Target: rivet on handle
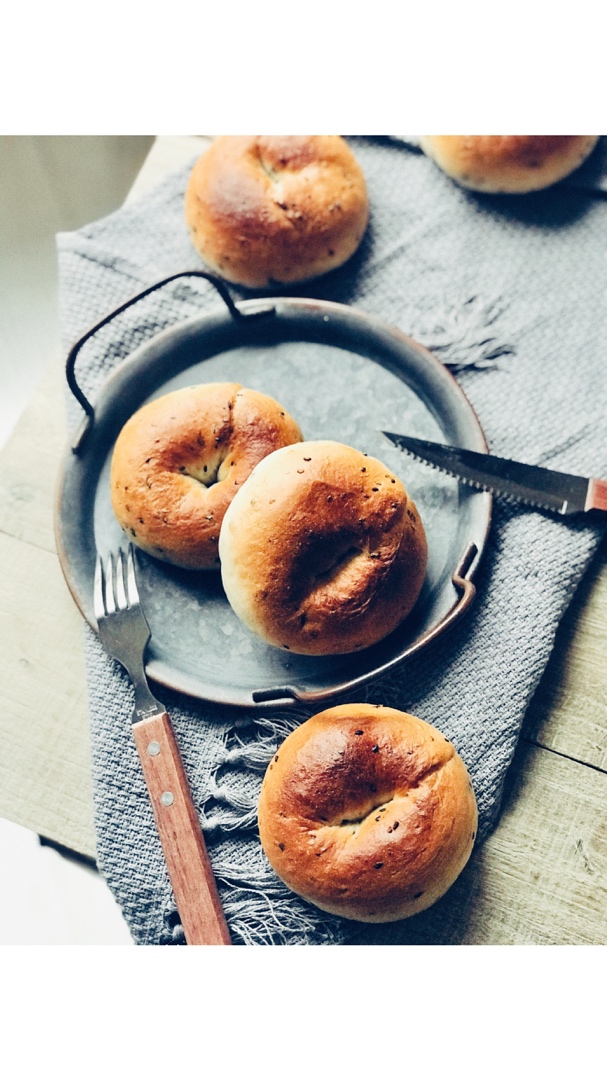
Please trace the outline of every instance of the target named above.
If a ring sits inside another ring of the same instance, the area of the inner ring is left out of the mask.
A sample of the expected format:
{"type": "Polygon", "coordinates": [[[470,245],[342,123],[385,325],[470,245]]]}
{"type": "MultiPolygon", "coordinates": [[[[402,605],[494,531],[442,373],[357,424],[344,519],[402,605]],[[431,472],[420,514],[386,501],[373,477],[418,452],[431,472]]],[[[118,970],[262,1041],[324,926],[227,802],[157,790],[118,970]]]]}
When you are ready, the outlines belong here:
{"type": "Polygon", "coordinates": [[[172,805],[174,801],[174,797],[173,793],[169,791],[165,791],[161,796],[161,800],[160,800],[163,805],[168,807],[172,805]]]}
{"type": "Polygon", "coordinates": [[[160,753],[161,747],[160,749],[160,744],[156,741],[152,741],[148,744],[147,751],[150,756],[156,756],[160,753]]]}

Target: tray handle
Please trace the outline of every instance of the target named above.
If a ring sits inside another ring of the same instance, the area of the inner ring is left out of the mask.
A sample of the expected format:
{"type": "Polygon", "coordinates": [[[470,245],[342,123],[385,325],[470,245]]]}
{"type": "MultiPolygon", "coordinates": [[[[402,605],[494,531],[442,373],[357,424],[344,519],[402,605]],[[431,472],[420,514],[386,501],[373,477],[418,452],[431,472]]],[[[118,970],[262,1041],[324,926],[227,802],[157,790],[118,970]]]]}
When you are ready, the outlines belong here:
{"type": "Polygon", "coordinates": [[[234,302],[224,282],[209,273],[197,269],[173,274],[149,286],[126,301],[103,318],[86,332],[70,349],[66,361],[65,370],[68,387],[86,414],[84,424],[80,429],[72,447],[73,452],[77,453],[81,449],[85,437],[94,420],[94,408],[78,384],[75,371],[76,359],[83,345],[99,330],[131,306],[151,293],[177,279],[185,277],[195,277],[202,278],[210,282],[221,296],[233,318],[240,321],[264,317],[274,313],[276,309],[272,306],[247,314],[242,313],[234,302]]]}
{"type": "Polygon", "coordinates": [[[307,704],[321,702],[352,692],[355,688],[367,682],[371,684],[393,667],[415,654],[425,645],[436,638],[455,623],[471,606],[477,592],[472,579],[479,550],[475,542],[469,542],[452,574],[452,583],[458,591],[458,596],[454,604],[438,624],[412,644],[400,657],[381,666],[368,676],[354,678],[333,687],[328,695],[326,690],[310,691],[294,686],[285,686],[255,690],[252,694],[252,704],[270,703],[274,705],[286,706],[301,703],[307,704]]]}

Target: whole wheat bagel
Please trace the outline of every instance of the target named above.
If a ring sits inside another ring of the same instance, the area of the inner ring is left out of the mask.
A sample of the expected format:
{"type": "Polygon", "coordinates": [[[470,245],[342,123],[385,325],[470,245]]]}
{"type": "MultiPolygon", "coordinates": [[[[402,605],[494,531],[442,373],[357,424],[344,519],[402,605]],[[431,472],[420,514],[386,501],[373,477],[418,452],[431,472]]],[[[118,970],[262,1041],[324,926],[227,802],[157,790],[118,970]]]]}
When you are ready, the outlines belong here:
{"type": "Polygon", "coordinates": [[[195,165],[190,176],[185,199],[185,217],[193,243],[208,267],[231,282],[257,288],[307,280],[342,265],[357,250],[367,225],[369,213],[368,197],[363,173],[347,143],[339,136],[223,136],[216,139],[195,165]]]}
{"type": "Polygon", "coordinates": [[[413,915],[434,903],[453,883],[470,857],[477,828],[477,806],[466,767],[450,742],[435,728],[411,715],[388,708],[366,704],[342,705],[317,714],[288,736],[266,770],[258,807],[261,844],[274,870],[290,889],[325,911],[363,922],[389,922],[413,915]]]}
{"type": "Polygon", "coordinates": [[[226,512],[219,542],[223,584],[231,606],[248,627],[271,644],[303,654],[349,653],[366,648],[389,634],[412,610],[423,584],[427,560],[426,536],[418,512],[399,479],[379,461],[343,444],[328,441],[303,442],[274,452],[257,466],[226,512]]]}
{"type": "Polygon", "coordinates": [[[439,136],[421,136],[420,141],[423,150],[451,177],[464,186],[474,190],[491,193],[524,193],[545,188],[562,179],[581,165],[594,148],[599,136],[537,136],[495,135],[467,136],[445,135],[439,136]]]}
{"type": "Polygon", "coordinates": [[[234,383],[209,383],[173,391],[143,406],[126,422],[115,444],[111,466],[111,500],[116,517],[134,543],[149,554],[180,567],[195,569],[217,568],[219,531],[226,509],[255,466],[267,453],[303,438],[297,423],[273,398],[234,383]]]}

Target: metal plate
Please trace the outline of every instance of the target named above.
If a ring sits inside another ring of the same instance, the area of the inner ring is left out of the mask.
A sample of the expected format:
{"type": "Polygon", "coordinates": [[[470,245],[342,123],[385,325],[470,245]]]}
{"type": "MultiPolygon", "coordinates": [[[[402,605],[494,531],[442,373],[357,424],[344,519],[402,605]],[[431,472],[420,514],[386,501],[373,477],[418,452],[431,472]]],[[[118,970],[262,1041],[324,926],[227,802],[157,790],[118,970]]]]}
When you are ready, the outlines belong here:
{"type": "MultiPolygon", "coordinates": [[[[263,644],[238,621],[224,596],[219,573],[182,571],[138,552],[138,579],[142,601],[152,633],[146,664],[149,676],[164,685],[202,699],[239,706],[278,705],[299,700],[321,702],[374,678],[426,646],[463,611],[462,591],[452,580],[457,568],[471,599],[471,582],[485,543],[491,516],[491,496],[466,487],[402,454],[381,435],[382,428],[486,452],[487,447],[478,419],[454,377],[429,352],[393,328],[352,308],[313,299],[272,299],[273,315],[259,320],[235,319],[226,311],[198,317],[164,331],[133,353],[105,382],[95,403],[95,418],[81,451],[67,453],[61,475],[56,521],[59,556],[66,579],[80,610],[93,628],[92,585],[96,552],[104,555],[126,541],[111,509],[108,477],[114,441],[127,418],[145,402],[180,387],[214,381],[235,381],[273,396],[297,419],[306,439],[334,439],[379,458],[401,478],[418,506],[428,537],[429,561],[425,583],[414,612],[395,632],[374,647],[351,656],[300,657],[263,644]]],[[[237,306],[244,315],[269,307],[267,301],[249,300],[237,306]]]]}

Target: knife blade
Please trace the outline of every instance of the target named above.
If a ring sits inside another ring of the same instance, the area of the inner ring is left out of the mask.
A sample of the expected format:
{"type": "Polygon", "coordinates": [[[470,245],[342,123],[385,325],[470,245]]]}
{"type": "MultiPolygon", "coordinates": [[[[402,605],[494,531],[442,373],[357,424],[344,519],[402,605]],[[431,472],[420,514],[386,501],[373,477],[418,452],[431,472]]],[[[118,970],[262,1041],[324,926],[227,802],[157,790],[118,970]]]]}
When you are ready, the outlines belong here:
{"type": "Polygon", "coordinates": [[[396,446],[418,459],[472,486],[512,500],[521,501],[533,507],[552,511],[562,515],[569,515],[597,510],[607,512],[607,480],[587,478],[461,448],[384,431],[384,435],[396,446]]]}

